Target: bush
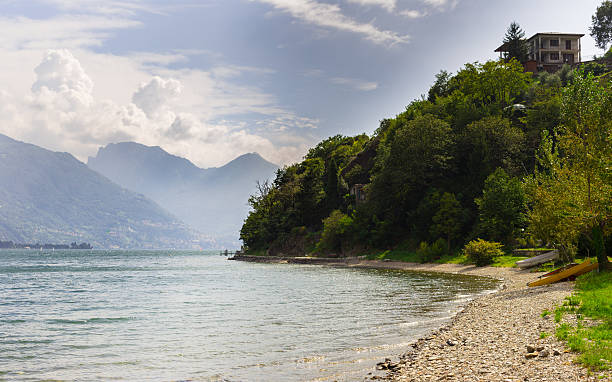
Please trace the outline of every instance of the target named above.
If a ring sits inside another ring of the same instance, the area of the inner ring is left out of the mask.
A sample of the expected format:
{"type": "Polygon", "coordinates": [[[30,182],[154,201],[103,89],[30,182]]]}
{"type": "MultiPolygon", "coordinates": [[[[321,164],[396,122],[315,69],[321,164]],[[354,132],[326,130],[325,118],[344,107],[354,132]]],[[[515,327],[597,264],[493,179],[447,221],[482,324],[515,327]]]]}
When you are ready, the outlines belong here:
{"type": "Polygon", "coordinates": [[[490,242],[480,239],[471,241],[464,246],[463,253],[467,256],[468,260],[474,263],[478,266],[484,266],[493,263],[495,258],[503,255],[502,244],[497,242],[490,242]]]}
{"type": "Polygon", "coordinates": [[[424,263],[428,262],[432,262],[439,259],[446,254],[447,250],[447,244],[445,240],[440,238],[430,245],[426,242],[421,242],[417,251],[418,256],[419,254],[420,261],[424,263]]]}
{"type": "Polygon", "coordinates": [[[329,217],[328,217],[323,220],[323,229],[320,240],[317,244],[316,251],[320,253],[338,253],[342,251],[342,245],[348,238],[352,229],[353,219],[345,214],[338,210],[333,210],[329,217]]]}

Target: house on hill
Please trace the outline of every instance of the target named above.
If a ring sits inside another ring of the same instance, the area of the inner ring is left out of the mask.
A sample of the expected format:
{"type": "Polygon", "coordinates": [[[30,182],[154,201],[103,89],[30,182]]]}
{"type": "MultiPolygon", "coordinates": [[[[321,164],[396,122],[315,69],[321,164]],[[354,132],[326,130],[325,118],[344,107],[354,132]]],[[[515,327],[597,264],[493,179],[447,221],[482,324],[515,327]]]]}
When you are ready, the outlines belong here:
{"type": "MultiPolygon", "coordinates": [[[[548,33],[537,33],[525,41],[528,47],[528,60],[524,63],[525,71],[537,73],[541,71],[556,72],[565,64],[573,66],[581,62],[581,48],[580,39],[585,34],[579,34],[550,32],[548,33]]],[[[506,44],[503,44],[494,51],[500,53],[500,57],[508,50],[506,44]]]]}

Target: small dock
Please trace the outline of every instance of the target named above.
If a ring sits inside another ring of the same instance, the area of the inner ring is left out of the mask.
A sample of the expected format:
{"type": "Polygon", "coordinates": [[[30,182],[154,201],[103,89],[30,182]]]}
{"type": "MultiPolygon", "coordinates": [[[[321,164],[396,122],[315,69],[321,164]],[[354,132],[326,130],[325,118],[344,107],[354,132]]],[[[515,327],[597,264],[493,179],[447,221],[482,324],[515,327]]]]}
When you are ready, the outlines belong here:
{"type": "Polygon", "coordinates": [[[219,256],[231,257],[238,256],[242,255],[242,252],[240,250],[236,250],[232,251],[226,249],[221,251],[220,250],[219,256]]]}

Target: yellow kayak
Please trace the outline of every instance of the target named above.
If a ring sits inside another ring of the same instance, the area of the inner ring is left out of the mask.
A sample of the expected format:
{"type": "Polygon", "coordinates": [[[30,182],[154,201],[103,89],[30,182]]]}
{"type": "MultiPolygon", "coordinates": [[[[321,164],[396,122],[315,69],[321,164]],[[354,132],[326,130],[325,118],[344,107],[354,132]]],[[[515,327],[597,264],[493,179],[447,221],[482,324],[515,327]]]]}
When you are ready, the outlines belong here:
{"type": "Polygon", "coordinates": [[[527,284],[530,287],[532,287],[550,284],[572,276],[578,276],[591,271],[598,267],[598,263],[591,263],[591,259],[586,259],[583,263],[579,264],[567,269],[536,281],[527,284]]]}

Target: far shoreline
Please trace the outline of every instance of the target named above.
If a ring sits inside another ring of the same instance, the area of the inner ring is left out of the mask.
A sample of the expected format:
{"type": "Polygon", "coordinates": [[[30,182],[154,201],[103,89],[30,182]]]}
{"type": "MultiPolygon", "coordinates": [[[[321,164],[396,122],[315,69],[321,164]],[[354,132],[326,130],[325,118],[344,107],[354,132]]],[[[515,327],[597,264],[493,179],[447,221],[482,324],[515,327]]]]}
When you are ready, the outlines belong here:
{"type": "Polygon", "coordinates": [[[459,274],[494,278],[501,281],[500,287],[494,292],[477,297],[464,305],[448,324],[432,332],[427,337],[415,340],[410,351],[401,355],[390,355],[381,365],[388,373],[384,377],[367,375],[366,379],[398,381],[435,381],[439,380],[460,381],[521,381],[525,380],[584,381],[596,381],[610,376],[609,372],[589,373],[587,369],[575,364],[575,354],[565,351],[565,345],[554,337],[555,325],[553,318],[541,314],[546,310],[551,311],[573,292],[574,282],[563,282],[541,287],[527,288],[527,282],[535,280],[544,273],[515,268],[490,267],[456,264],[410,263],[395,261],[368,260],[358,257],[344,258],[287,257],[235,255],[231,260],[261,263],[286,264],[307,264],[354,268],[382,269],[459,274]],[[542,356],[532,359],[526,359],[527,346],[542,348],[542,356]]]}

